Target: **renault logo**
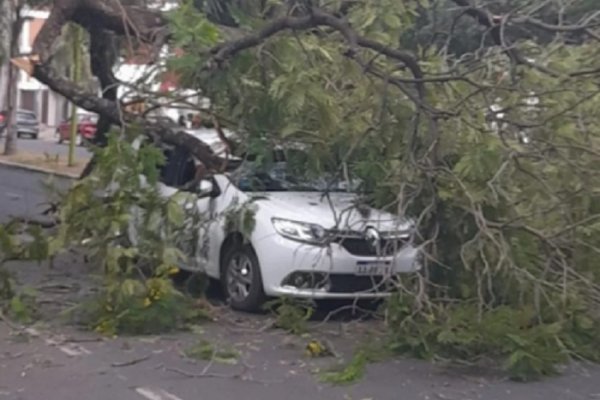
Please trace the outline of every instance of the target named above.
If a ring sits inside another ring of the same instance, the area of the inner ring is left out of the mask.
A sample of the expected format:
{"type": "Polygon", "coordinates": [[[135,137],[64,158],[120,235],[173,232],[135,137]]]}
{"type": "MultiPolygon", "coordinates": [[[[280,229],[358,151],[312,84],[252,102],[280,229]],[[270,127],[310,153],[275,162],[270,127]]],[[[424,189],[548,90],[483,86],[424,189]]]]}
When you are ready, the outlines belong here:
{"type": "Polygon", "coordinates": [[[365,239],[371,248],[377,252],[379,252],[380,244],[381,242],[381,238],[379,232],[373,227],[368,227],[365,232],[365,239]]]}

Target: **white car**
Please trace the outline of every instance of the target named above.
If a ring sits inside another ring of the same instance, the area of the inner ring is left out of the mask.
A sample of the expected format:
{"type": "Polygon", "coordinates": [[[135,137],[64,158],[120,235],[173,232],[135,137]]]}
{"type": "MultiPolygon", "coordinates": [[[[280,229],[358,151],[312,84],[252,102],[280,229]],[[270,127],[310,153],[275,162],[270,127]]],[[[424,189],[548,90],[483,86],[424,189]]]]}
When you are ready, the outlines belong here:
{"type": "MultiPolygon", "coordinates": [[[[180,268],[189,271],[200,271],[220,281],[232,307],[239,310],[252,311],[259,309],[265,298],[285,296],[312,299],[339,299],[378,298],[388,296],[398,275],[418,271],[421,266],[418,248],[412,244],[413,224],[392,214],[355,204],[357,196],[351,193],[338,191],[323,192],[323,185],[317,182],[295,182],[286,175],[286,162],[280,162],[267,169],[259,169],[253,162],[244,162],[229,172],[212,176],[191,188],[195,204],[186,204],[187,209],[194,208],[204,216],[201,229],[195,226],[192,238],[192,246],[181,246],[188,259],[180,268]]],[[[192,156],[182,148],[169,153],[162,174],[160,189],[164,196],[174,196],[193,178],[196,164],[192,156]]]]}

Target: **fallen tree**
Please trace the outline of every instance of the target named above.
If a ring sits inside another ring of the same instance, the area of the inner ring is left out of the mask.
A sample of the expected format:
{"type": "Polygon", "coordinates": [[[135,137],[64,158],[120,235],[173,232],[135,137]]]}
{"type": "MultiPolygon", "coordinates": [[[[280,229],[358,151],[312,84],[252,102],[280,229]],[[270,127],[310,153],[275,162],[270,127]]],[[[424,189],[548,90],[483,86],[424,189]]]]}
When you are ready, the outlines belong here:
{"type": "Polygon", "coordinates": [[[558,2],[522,2],[520,7],[457,0],[445,2],[450,17],[442,21],[432,17],[433,10],[417,1],[282,1],[232,19],[227,35],[197,3],[183,2],[166,18],[160,11],[115,1],[58,1],[35,47],[30,63],[32,75],[81,107],[102,115],[102,126],[140,124],[153,140],[182,144],[213,169],[223,161],[202,142],[124,111],[113,89],[120,83],[111,73],[120,45],[133,49],[139,44],[157,50],[167,43],[184,53],[170,61],[185,87],[200,91],[214,102],[216,110],[244,130],[242,149],[254,150],[299,140],[311,150],[299,167],[306,174],[328,172],[360,176],[372,204],[390,208],[399,214],[414,216],[418,227],[417,238],[426,251],[424,274],[402,280],[398,294],[388,305],[387,320],[395,349],[425,357],[439,357],[477,362],[485,358],[505,358],[507,368],[518,378],[551,373],[555,365],[573,358],[599,359],[597,340],[600,276],[595,260],[600,252],[599,215],[600,122],[595,112],[600,105],[598,31],[599,7],[568,15],[558,2]],[[91,33],[95,72],[103,86],[103,98],[87,92],[58,75],[48,64],[53,42],[66,22],[78,23],[91,33]],[[452,50],[451,43],[462,38],[455,27],[466,20],[479,33],[481,46],[463,53],[452,50]],[[547,32],[542,41],[530,32],[530,28],[547,32]],[[406,37],[427,37],[413,43],[406,37]]]}

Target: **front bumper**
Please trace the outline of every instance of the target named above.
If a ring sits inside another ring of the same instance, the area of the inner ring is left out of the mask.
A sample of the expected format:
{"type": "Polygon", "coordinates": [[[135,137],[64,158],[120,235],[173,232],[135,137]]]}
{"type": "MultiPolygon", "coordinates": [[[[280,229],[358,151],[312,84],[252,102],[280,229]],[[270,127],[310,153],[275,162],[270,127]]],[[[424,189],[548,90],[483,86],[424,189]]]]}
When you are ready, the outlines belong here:
{"type": "Polygon", "coordinates": [[[419,250],[410,244],[403,246],[393,256],[381,257],[358,256],[350,253],[343,247],[335,242],[323,247],[299,243],[274,234],[253,243],[260,263],[264,290],[267,295],[279,297],[284,296],[313,299],[340,299],[383,298],[390,295],[390,289],[394,286],[393,282],[400,274],[417,272],[421,267],[419,250]],[[326,276],[327,284],[316,287],[299,287],[289,283],[290,277],[295,273],[316,274],[320,276],[326,276]],[[383,264],[390,266],[389,274],[377,276],[365,276],[357,274],[358,265],[365,262],[383,264]]]}
{"type": "Polygon", "coordinates": [[[392,293],[391,291],[377,291],[333,293],[325,290],[315,289],[300,289],[289,286],[280,286],[275,288],[274,288],[270,296],[283,297],[290,297],[302,299],[322,300],[365,299],[378,299],[390,297],[392,293]]]}

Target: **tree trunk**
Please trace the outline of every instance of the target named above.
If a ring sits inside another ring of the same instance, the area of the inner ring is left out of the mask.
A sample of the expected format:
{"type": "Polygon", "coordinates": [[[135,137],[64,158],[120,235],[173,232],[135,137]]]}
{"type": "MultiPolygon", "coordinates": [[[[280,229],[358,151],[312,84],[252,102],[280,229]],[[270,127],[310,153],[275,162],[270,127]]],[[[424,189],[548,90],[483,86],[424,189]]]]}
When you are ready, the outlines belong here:
{"type": "MultiPolygon", "coordinates": [[[[14,155],[17,151],[17,142],[15,137],[17,134],[16,127],[17,96],[19,75],[18,70],[12,63],[9,63],[8,72],[8,79],[5,96],[7,103],[6,112],[6,135],[4,151],[4,155],[14,155]]],[[[21,10],[22,6],[19,4],[15,6],[13,2],[9,7],[11,12],[12,18],[10,33],[10,58],[16,57],[19,53],[19,38],[24,22],[21,17],[21,10]]]]}

